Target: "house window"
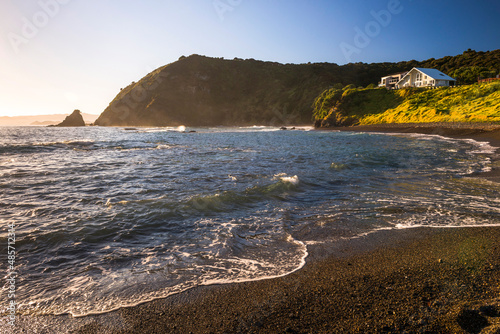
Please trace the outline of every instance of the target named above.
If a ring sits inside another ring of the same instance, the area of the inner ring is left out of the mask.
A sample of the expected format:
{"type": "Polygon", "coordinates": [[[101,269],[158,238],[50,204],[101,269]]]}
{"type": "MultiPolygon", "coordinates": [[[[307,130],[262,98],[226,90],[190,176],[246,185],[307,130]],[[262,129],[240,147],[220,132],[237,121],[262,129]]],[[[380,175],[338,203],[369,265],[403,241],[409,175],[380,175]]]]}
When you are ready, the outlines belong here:
{"type": "Polygon", "coordinates": [[[416,81],[421,81],[422,79],[422,74],[420,73],[416,73],[416,81]]]}

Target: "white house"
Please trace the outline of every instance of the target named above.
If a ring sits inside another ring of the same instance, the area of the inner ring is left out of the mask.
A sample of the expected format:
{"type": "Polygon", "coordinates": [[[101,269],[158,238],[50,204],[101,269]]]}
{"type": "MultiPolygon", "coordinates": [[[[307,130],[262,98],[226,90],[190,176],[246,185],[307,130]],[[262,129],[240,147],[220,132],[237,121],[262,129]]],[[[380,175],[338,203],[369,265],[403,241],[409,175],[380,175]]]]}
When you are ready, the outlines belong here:
{"type": "Polygon", "coordinates": [[[396,88],[415,87],[440,87],[451,86],[455,84],[455,79],[445,74],[440,71],[435,69],[421,68],[413,68],[404,75],[396,84],[396,88]]]}
{"type": "Polygon", "coordinates": [[[397,73],[386,76],[381,78],[381,80],[378,86],[381,87],[385,87],[388,89],[394,89],[396,88],[396,84],[400,81],[402,77],[408,73],[409,72],[400,72],[402,73],[397,73]]]}

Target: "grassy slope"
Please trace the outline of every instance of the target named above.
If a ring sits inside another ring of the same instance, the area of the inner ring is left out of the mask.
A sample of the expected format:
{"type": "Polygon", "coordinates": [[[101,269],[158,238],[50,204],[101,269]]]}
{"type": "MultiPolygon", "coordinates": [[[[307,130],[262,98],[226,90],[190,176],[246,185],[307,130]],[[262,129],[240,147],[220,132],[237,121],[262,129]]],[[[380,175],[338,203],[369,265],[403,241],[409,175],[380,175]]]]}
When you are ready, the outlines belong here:
{"type": "MultiPolygon", "coordinates": [[[[181,58],[177,61],[153,71],[137,82],[134,82],[122,90],[94,123],[98,125],[109,126],[165,126],[186,125],[190,126],[235,125],[251,125],[258,124],[279,125],[302,124],[311,122],[311,103],[318,94],[330,87],[341,87],[340,95],[346,94],[346,98],[341,101],[342,106],[350,106],[348,112],[354,115],[361,113],[379,114],[383,111],[397,107],[405,98],[389,93],[382,93],[375,91],[360,93],[356,90],[345,92],[341,88],[349,84],[364,87],[377,82],[381,76],[406,70],[416,67],[434,68],[455,75],[459,83],[473,82],[479,76],[499,72],[500,50],[488,52],[477,52],[469,50],[460,55],[428,60],[422,62],[410,61],[395,63],[378,63],[370,64],[360,63],[340,65],[326,63],[302,64],[283,64],[252,60],[212,58],[196,55],[181,58]],[[361,102],[357,104],[347,102],[351,100],[361,102]]],[[[359,121],[354,117],[346,117],[340,113],[334,124],[350,125],[359,121]]],[[[329,97],[322,99],[328,103],[329,97]]]]}
{"type": "MultiPolygon", "coordinates": [[[[339,119],[339,115],[353,119],[359,124],[405,123],[442,122],[500,122],[500,81],[484,84],[476,84],[450,88],[428,89],[406,89],[390,91],[383,89],[358,89],[352,88],[344,89],[340,92],[331,90],[325,92],[316,100],[314,114],[316,119],[323,120],[339,119]]],[[[334,124],[330,121],[330,125],[351,125],[349,124],[334,124]]]]}

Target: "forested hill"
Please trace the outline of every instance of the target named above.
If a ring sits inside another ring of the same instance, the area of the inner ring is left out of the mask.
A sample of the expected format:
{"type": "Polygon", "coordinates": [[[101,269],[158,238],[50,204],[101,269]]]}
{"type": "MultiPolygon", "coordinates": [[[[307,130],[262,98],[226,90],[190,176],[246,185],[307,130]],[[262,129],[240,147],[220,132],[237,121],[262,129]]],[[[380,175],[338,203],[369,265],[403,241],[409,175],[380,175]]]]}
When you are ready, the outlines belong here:
{"type": "Polygon", "coordinates": [[[485,77],[483,78],[493,77],[499,73],[500,73],[500,49],[489,52],[478,52],[469,49],[462,54],[453,57],[449,56],[438,59],[434,59],[432,58],[422,62],[417,62],[418,66],[414,67],[435,68],[457,79],[458,84],[471,84],[477,82],[478,77],[485,77]]]}
{"type": "Polygon", "coordinates": [[[157,69],[140,80],[122,89],[96,121],[95,125],[112,126],[173,126],[177,125],[196,126],[235,125],[283,125],[312,123],[312,106],[316,97],[328,88],[347,85],[364,86],[377,83],[381,76],[410,69],[414,67],[429,67],[436,68],[457,78],[459,82],[466,83],[477,79],[477,76],[485,76],[500,72],[500,50],[489,52],[477,52],[470,50],[458,56],[427,60],[422,62],[410,61],[395,63],[353,63],[341,66],[329,63],[285,64],[253,60],[213,58],[196,55],[181,58],[175,62],[157,69]]]}
{"type": "Polygon", "coordinates": [[[150,73],[138,82],[134,82],[122,90],[99,117],[95,124],[99,125],[128,126],[167,126],[184,125],[188,126],[249,125],[260,124],[265,125],[310,124],[312,120],[312,103],[319,94],[334,84],[346,85],[352,83],[359,85],[367,85],[374,81],[387,70],[392,71],[398,69],[397,65],[372,66],[366,69],[363,63],[343,66],[327,63],[305,64],[300,65],[237,59],[231,60],[192,55],[160,68],[150,73]]]}

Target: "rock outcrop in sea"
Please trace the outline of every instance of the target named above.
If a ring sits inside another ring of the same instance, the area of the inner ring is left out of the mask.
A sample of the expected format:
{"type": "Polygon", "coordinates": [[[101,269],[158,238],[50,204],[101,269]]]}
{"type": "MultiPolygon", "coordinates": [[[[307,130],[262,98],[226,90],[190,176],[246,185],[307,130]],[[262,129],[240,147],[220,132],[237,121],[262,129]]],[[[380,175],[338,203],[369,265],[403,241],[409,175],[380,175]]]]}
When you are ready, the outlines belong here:
{"type": "Polygon", "coordinates": [[[85,126],[85,122],[81,113],[80,110],[74,110],[73,113],[65,118],[64,121],[54,126],[59,127],[74,127],[85,126]]]}

